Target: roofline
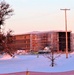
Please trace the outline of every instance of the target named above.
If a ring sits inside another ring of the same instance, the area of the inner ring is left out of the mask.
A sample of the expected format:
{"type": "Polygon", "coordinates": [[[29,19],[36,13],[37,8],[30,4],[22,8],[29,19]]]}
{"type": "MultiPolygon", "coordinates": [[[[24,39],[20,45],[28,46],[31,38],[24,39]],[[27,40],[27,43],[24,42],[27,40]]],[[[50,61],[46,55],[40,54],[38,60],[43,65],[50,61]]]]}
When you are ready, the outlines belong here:
{"type": "MultiPolygon", "coordinates": [[[[44,33],[48,33],[59,32],[66,32],[65,30],[55,30],[51,31],[35,31],[26,33],[20,34],[13,34],[17,36],[21,35],[21,36],[26,34],[30,35],[31,34],[37,34],[44,33]]],[[[66,31],[68,32],[73,32],[69,30],[69,31],[66,31]]]]}

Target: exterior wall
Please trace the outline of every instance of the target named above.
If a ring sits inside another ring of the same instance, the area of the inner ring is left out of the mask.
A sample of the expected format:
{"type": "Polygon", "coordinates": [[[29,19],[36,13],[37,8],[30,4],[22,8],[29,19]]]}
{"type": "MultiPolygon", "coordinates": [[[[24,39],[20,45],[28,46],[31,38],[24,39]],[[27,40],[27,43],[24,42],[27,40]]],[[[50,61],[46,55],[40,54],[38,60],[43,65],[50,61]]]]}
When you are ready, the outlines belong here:
{"type": "Polygon", "coordinates": [[[24,44],[25,50],[30,50],[30,34],[27,34],[23,36],[25,36],[24,40],[25,44],[25,46],[24,44]]]}
{"type": "Polygon", "coordinates": [[[71,43],[70,41],[71,45],[71,51],[74,51],[74,33],[72,33],[71,36],[71,43]]]}
{"type": "MultiPolygon", "coordinates": [[[[65,51],[66,49],[66,34],[65,32],[58,32],[59,36],[59,50],[61,51],[65,51]]],[[[67,41],[68,43],[67,48],[68,46],[68,51],[72,51],[71,50],[70,44],[71,46],[70,41],[70,36],[71,32],[68,32],[67,35],[68,33],[67,39],[68,37],[67,41]]]]}
{"type": "Polygon", "coordinates": [[[17,49],[23,49],[29,51],[33,50],[34,51],[38,51],[39,50],[40,42],[39,44],[40,40],[39,35],[37,34],[23,34],[21,35],[15,35],[15,45],[17,49]]]}
{"type": "MultiPolygon", "coordinates": [[[[49,47],[52,46],[54,50],[59,52],[59,32],[54,31],[56,32],[52,31],[53,32],[48,31],[50,32],[45,32],[31,33],[27,34],[17,35],[13,36],[15,37],[15,44],[13,45],[15,45],[17,49],[23,49],[29,51],[33,51],[44,50],[45,47],[49,47]]],[[[70,45],[72,46],[72,50],[74,46],[70,45]]],[[[72,42],[71,44],[73,44],[72,42]]]]}
{"type": "Polygon", "coordinates": [[[45,47],[49,46],[48,39],[48,33],[41,33],[40,36],[41,40],[40,44],[40,48],[42,51],[45,47]]]}
{"type": "Polygon", "coordinates": [[[30,49],[30,34],[27,34],[23,35],[15,35],[15,45],[17,49],[21,49],[28,50],[30,49]]]}
{"type": "Polygon", "coordinates": [[[51,40],[52,38],[51,44],[53,48],[54,51],[59,51],[59,42],[57,41],[59,41],[58,37],[59,39],[58,34],[57,32],[53,32],[52,34],[51,32],[51,40]]]}
{"type": "Polygon", "coordinates": [[[31,40],[30,46],[31,44],[30,49],[34,51],[38,51],[40,48],[40,39],[39,34],[31,34],[30,40],[31,40]]]}

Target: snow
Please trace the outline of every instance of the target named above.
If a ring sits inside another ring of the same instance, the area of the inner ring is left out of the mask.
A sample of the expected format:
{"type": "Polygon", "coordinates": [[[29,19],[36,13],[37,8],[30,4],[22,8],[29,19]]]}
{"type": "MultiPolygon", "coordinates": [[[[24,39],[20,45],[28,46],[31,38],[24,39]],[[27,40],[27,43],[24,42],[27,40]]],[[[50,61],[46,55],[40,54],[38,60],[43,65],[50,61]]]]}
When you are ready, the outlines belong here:
{"type": "Polygon", "coordinates": [[[68,59],[66,59],[66,55],[65,54],[61,54],[61,56],[55,60],[55,66],[53,67],[50,66],[51,63],[49,59],[44,57],[43,55],[39,55],[39,57],[36,56],[38,55],[18,55],[14,58],[13,58],[8,55],[2,55],[4,56],[0,55],[0,74],[9,73],[18,72],[27,71],[28,69],[28,71],[43,72],[62,72],[74,70],[74,64],[73,66],[74,62],[74,52],[72,53],[70,53],[68,59]]]}
{"type": "Polygon", "coordinates": [[[1,55],[2,59],[1,57],[0,60],[5,60],[13,58],[9,55],[7,54],[1,55]]]}

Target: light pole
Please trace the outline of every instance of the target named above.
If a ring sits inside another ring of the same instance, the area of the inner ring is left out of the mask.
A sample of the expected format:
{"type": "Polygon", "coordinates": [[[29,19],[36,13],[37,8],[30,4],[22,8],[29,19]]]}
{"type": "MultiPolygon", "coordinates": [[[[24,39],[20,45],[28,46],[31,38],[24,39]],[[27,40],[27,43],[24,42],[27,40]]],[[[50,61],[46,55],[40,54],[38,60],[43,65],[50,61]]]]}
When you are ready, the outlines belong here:
{"type": "Polygon", "coordinates": [[[67,18],[66,11],[71,9],[61,9],[59,10],[64,10],[65,12],[65,26],[66,38],[66,58],[68,58],[68,39],[67,28],[67,18]]]}

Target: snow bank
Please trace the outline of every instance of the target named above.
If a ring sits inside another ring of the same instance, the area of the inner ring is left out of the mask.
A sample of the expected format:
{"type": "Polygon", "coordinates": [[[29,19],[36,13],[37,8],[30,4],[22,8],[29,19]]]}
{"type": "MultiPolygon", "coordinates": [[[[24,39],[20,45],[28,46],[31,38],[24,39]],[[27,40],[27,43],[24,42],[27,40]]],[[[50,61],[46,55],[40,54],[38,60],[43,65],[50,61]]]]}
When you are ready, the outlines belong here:
{"type": "Polygon", "coordinates": [[[19,72],[26,71],[28,68],[29,71],[42,72],[62,72],[74,70],[74,54],[70,54],[68,59],[66,59],[66,55],[64,54],[63,53],[60,57],[55,60],[55,66],[53,67],[50,66],[51,63],[49,59],[44,57],[43,55],[39,55],[39,57],[36,56],[38,55],[19,55],[12,59],[13,58],[8,55],[6,55],[1,58],[0,59],[0,74],[7,73],[19,72]]]}
{"type": "Polygon", "coordinates": [[[5,60],[13,58],[10,56],[11,55],[5,54],[1,56],[0,60],[5,60]]]}

